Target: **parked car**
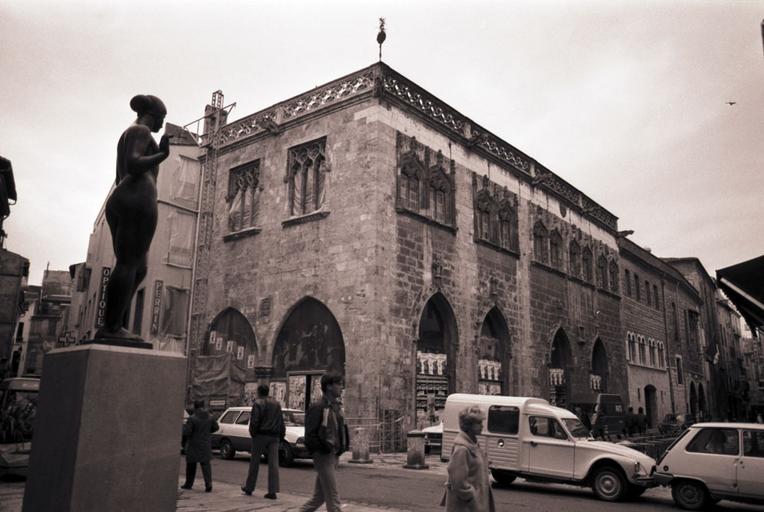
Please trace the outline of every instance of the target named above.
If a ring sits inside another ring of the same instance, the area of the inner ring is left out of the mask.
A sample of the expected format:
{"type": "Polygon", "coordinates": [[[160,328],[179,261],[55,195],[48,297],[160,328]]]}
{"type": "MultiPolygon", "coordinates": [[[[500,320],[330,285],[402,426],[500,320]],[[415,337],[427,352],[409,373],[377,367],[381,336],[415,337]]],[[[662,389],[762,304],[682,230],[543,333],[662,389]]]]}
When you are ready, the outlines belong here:
{"type": "Polygon", "coordinates": [[[665,415],[658,427],[659,432],[664,435],[676,435],[680,433],[693,423],[689,416],[670,413],[665,415]]]}
{"type": "MultiPolygon", "coordinates": [[[[218,418],[219,430],[211,435],[213,449],[219,449],[221,458],[232,459],[237,451],[250,452],[251,448],[251,437],[249,433],[249,424],[251,407],[230,407],[218,418]]],[[[282,466],[290,466],[295,459],[307,459],[311,458],[304,441],[304,411],[292,409],[282,409],[286,428],[286,434],[279,447],[279,461],[282,466]]]]}
{"type": "Polygon", "coordinates": [[[723,499],[745,502],[764,504],[764,425],[753,423],[698,423],[689,427],[673,442],[656,463],[655,479],[661,484],[671,486],[673,499],[679,507],[691,510],[705,510],[711,502],[717,502],[723,499]]]}
{"type": "Polygon", "coordinates": [[[423,428],[422,431],[425,434],[424,439],[424,444],[425,454],[441,453],[442,450],[443,422],[438,423],[438,424],[423,428]]]}
{"type": "Polygon", "coordinates": [[[562,483],[591,487],[598,498],[607,501],[616,501],[641,495],[647,488],[657,485],[651,475],[655,460],[638,451],[609,442],[592,440],[588,430],[572,412],[551,405],[545,400],[538,398],[461,394],[453,394],[448,397],[441,417],[443,421],[443,445],[441,460],[448,461],[455,437],[459,431],[458,413],[469,405],[479,406],[487,418],[479,442],[486,451],[493,478],[500,484],[509,485],[518,477],[531,481],[562,483]]]}

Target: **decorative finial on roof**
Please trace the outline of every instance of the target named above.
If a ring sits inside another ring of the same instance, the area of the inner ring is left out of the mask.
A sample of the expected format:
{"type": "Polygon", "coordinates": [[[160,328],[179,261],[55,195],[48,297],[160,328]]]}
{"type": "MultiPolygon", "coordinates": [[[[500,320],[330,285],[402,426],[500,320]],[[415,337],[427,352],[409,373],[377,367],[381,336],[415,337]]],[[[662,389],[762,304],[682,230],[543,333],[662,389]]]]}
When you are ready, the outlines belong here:
{"type": "Polygon", "coordinates": [[[379,45],[379,60],[381,60],[382,45],[386,38],[385,27],[385,18],[379,18],[379,32],[376,39],[379,45]]]}

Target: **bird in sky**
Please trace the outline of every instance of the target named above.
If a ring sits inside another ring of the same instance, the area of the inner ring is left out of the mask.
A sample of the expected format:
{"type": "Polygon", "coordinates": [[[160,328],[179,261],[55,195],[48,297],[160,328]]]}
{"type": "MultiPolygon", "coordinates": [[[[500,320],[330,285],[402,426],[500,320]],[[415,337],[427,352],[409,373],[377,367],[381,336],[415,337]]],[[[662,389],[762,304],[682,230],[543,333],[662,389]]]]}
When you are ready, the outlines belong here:
{"type": "Polygon", "coordinates": [[[729,101],[725,103],[728,104],[726,105],[732,106],[736,104],[736,102],[734,101],[729,101]]]}

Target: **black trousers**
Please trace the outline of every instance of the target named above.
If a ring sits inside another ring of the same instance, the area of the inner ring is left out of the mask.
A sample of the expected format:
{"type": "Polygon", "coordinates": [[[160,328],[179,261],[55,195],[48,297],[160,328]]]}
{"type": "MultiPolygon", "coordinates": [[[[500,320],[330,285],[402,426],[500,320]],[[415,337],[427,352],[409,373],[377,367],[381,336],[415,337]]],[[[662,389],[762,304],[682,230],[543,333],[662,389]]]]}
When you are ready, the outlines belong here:
{"type": "MultiPolygon", "coordinates": [[[[211,465],[209,461],[205,462],[200,462],[201,467],[206,489],[211,489],[212,487],[211,465]]],[[[186,487],[192,487],[196,476],[196,463],[186,463],[186,481],[184,485],[186,487]]]]}

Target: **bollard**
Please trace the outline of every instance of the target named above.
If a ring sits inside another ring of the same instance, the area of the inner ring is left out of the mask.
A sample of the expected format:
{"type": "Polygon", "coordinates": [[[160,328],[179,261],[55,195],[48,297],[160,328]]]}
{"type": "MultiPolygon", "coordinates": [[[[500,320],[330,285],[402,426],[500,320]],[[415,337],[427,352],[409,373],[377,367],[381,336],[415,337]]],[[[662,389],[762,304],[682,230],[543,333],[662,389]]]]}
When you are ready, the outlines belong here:
{"type": "Polygon", "coordinates": [[[363,464],[368,464],[373,462],[369,456],[369,442],[366,429],[360,428],[356,428],[354,431],[354,435],[351,442],[352,448],[352,457],[349,461],[350,463],[363,464]]]}
{"type": "Polygon", "coordinates": [[[425,462],[424,442],[425,436],[424,432],[415,430],[407,433],[407,462],[403,466],[404,468],[411,469],[427,469],[430,467],[425,462]]]}

